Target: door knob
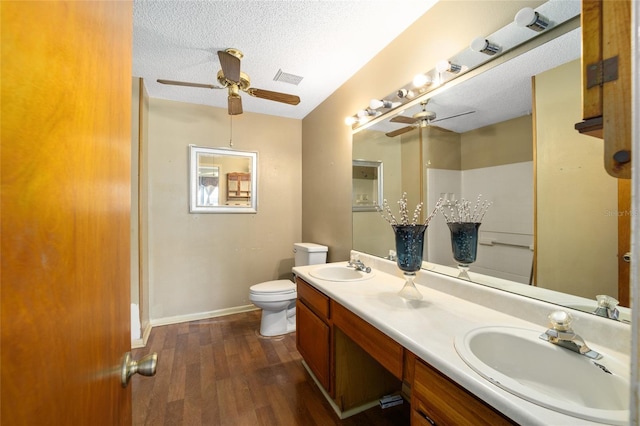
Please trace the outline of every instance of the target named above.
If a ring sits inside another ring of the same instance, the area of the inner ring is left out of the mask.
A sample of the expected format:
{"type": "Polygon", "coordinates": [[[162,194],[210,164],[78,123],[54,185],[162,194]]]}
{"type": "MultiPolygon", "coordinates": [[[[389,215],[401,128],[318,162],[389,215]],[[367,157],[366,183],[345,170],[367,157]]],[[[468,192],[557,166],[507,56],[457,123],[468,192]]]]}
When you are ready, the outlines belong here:
{"type": "Polygon", "coordinates": [[[628,252],[623,255],[623,260],[628,263],[632,262],[631,261],[631,252],[628,252]]]}
{"type": "Polygon", "coordinates": [[[131,377],[136,373],[145,376],[154,376],[156,372],[158,355],[155,352],[145,356],[138,361],[132,359],[131,352],[127,352],[124,357],[121,370],[121,383],[123,387],[127,386],[131,377]]]}

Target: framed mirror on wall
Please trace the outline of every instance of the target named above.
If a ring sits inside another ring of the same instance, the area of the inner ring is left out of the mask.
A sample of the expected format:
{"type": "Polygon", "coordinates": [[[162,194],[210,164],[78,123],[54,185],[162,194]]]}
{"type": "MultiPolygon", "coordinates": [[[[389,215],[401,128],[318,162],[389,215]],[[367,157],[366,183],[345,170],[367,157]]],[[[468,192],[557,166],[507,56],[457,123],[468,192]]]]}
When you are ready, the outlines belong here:
{"type": "MultiPolygon", "coordinates": [[[[581,120],[581,29],[579,19],[580,1],[544,3],[549,6],[571,6],[574,10],[566,22],[555,18],[553,28],[513,50],[503,54],[444,86],[436,88],[399,113],[392,109],[353,131],[352,159],[384,159],[385,197],[390,200],[400,199],[402,192],[409,192],[409,198],[425,201],[425,211],[430,211],[438,200],[474,200],[479,196],[493,203],[480,228],[478,258],[469,271],[470,281],[588,312],[594,312],[597,306],[596,297],[602,293],[620,300],[620,321],[628,323],[631,312],[624,297],[629,281],[621,272],[617,254],[619,243],[629,241],[629,229],[619,224],[615,212],[629,211],[618,207],[622,199],[631,197],[619,191],[624,181],[608,175],[602,165],[602,140],[577,133],[574,125],[581,120]],[[425,108],[436,120],[423,122],[425,108]]],[[[385,258],[393,243],[393,234],[381,219],[353,212],[353,249],[385,258]]],[[[452,256],[449,231],[442,215],[437,215],[427,231],[423,268],[459,277],[452,256]]],[[[393,92],[382,99],[397,101],[393,92]]]]}
{"type": "Polygon", "coordinates": [[[189,213],[257,213],[257,153],[223,148],[212,148],[189,145],[189,213]]]}

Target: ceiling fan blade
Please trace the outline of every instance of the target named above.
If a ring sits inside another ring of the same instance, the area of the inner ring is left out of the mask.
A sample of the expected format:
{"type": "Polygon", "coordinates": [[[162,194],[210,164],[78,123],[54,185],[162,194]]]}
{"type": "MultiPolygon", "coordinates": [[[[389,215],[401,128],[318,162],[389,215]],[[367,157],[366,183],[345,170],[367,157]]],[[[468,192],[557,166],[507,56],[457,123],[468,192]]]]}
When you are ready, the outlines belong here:
{"type": "Polygon", "coordinates": [[[386,133],[385,135],[389,137],[394,137],[408,132],[416,128],[414,127],[416,126],[409,126],[390,132],[386,133]]]}
{"type": "Polygon", "coordinates": [[[225,78],[234,82],[240,82],[240,58],[237,57],[226,51],[218,51],[218,55],[221,66],[221,68],[225,78]]]}
{"type": "Polygon", "coordinates": [[[247,92],[252,96],[259,98],[280,102],[292,105],[297,105],[300,103],[300,99],[298,96],[277,92],[254,88],[250,88],[247,92]]]}
{"type": "Polygon", "coordinates": [[[241,96],[232,94],[228,96],[228,114],[231,115],[239,115],[243,113],[241,96]]]}
{"type": "Polygon", "coordinates": [[[414,118],[402,116],[393,116],[390,121],[393,122],[395,122],[407,124],[412,124],[417,120],[414,118]]]}
{"type": "Polygon", "coordinates": [[[162,84],[173,85],[193,87],[203,88],[216,89],[222,89],[222,87],[208,84],[186,82],[169,80],[161,79],[157,79],[157,82],[162,84]]]}
{"type": "Polygon", "coordinates": [[[471,114],[477,112],[475,111],[468,111],[463,113],[462,113],[446,117],[433,120],[430,121],[430,123],[433,123],[446,120],[449,119],[466,115],[471,114]]]}

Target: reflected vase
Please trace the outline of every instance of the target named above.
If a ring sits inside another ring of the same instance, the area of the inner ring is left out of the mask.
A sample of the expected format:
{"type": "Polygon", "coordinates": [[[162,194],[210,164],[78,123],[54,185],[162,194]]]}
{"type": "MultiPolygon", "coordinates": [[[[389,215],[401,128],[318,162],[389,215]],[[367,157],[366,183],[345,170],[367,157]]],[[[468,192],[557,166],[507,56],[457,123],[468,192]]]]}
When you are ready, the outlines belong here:
{"type": "Polygon", "coordinates": [[[469,265],[476,261],[477,252],[479,227],[482,223],[472,222],[452,222],[447,224],[449,228],[451,236],[451,241],[453,256],[457,263],[460,271],[460,277],[469,278],[468,273],[469,265]]]}
{"type": "Polygon", "coordinates": [[[414,281],[417,271],[419,271],[422,265],[423,255],[424,237],[427,226],[423,225],[392,225],[395,235],[397,262],[398,267],[402,270],[406,281],[402,289],[398,294],[403,298],[411,300],[421,300],[423,296],[415,286],[414,281]]]}

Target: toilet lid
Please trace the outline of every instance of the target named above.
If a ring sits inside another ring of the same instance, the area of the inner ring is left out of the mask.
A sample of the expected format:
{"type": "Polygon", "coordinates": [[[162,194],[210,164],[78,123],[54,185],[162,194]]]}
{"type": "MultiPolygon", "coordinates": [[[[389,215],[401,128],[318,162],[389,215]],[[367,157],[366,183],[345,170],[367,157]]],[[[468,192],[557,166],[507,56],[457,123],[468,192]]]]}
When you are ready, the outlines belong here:
{"type": "Polygon", "coordinates": [[[277,294],[281,294],[296,293],[296,287],[295,283],[289,280],[275,280],[253,285],[249,288],[251,293],[260,293],[277,294]]]}

